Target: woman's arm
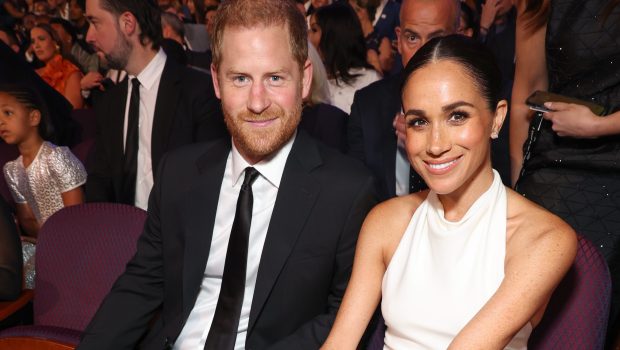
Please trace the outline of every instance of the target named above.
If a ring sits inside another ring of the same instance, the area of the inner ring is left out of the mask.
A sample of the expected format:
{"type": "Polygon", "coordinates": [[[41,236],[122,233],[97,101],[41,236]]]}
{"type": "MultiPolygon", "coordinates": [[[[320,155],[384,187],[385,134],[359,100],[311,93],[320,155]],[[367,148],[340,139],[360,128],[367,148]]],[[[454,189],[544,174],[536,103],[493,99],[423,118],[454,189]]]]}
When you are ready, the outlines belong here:
{"type": "Polygon", "coordinates": [[[413,211],[407,203],[411,202],[413,195],[408,198],[398,198],[379,204],[368,215],[362,227],[357,244],[352,274],[344,298],[329,336],[321,349],[330,350],[357,349],[360,340],[381,298],[381,291],[383,276],[391,258],[406,228],[413,211]]]}
{"type": "Polygon", "coordinates": [[[376,51],[372,49],[368,49],[367,52],[367,61],[373,68],[377,72],[382,75],[381,65],[379,57],[376,51]]]}
{"type": "Polygon", "coordinates": [[[80,82],[82,78],[82,74],[76,71],[69,76],[67,80],[64,93],[64,97],[71,103],[74,109],[78,109],[83,107],[84,102],[81,93],[80,82]]]}
{"type": "Polygon", "coordinates": [[[16,211],[17,217],[19,224],[22,229],[23,233],[27,236],[35,238],[37,237],[40,225],[28,203],[16,203],[16,211]]]}
{"type": "MultiPolygon", "coordinates": [[[[528,203],[519,220],[521,221],[506,240],[505,277],[497,291],[467,325],[460,331],[448,349],[503,349],[523,326],[529,322],[535,327],[541,319],[549,299],[555,288],[570,267],[576,255],[577,244],[575,232],[563,221],[549,213],[528,203]],[[546,223],[541,229],[540,223],[546,223]]],[[[511,197],[519,196],[512,192],[511,197]]]]}
{"type": "Polygon", "coordinates": [[[69,206],[81,204],[84,202],[84,193],[82,188],[81,186],[74,189],[68,191],[61,194],[64,206],[66,207],[69,206]]]}
{"type": "Polygon", "coordinates": [[[20,11],[9,1],[5,1],[3,5],[5,10],[7,11],[7,13],[16,19],[20,19],[24,17],[25,13],[20,11]]]}
{"type": "Polygon", "coordinates": [[[526,1],[522,0],[517,5],[518,13],[517,17],[515,51],[516,49],[515,75],[512,93],[512,104],[511,108],[509,142],[510,150],[512,185],[516,183],[521,170],[523,159],[523,145],[527,138],[529,122],[531,113],[525,101],[530,94],[537,90],[547,91],[548,87],[548,79],[546,65],[545,43],[546,25],[534,30],[528,25],[530,21],[524,15],[526,1]]]}

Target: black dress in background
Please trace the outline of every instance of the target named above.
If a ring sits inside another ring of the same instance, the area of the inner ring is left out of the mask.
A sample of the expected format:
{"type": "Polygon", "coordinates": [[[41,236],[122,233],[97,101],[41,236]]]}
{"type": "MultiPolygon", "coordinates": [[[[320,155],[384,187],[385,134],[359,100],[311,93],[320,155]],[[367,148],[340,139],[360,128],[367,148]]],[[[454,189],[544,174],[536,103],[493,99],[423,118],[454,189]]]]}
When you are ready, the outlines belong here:
{"type": "MultiPolygon", "coordinates": [[[[620,135],[590,139],[579,139],[559,136],[552,131],[550,122],[537,117],[533,119],[530,131],[540,125],[540,132],[530,133],[535,135],[530,158],[524,162],[524,170],[516,188],[519,192],[561,217],[579,233],[592,241],[602,252],[609,265],[612,276],[612,327],[620,306],[620,135]]],[[[620,110],[620,6],[616,6],[603,23],[602,13],[610,0],[553,0],[547,29],[546,52],[550,91],[556,93],[598,103],[606,108],[606,115],[620,110]]],[[[524,146],[524,155],[532,139],[530,136],[524,146]]]]}

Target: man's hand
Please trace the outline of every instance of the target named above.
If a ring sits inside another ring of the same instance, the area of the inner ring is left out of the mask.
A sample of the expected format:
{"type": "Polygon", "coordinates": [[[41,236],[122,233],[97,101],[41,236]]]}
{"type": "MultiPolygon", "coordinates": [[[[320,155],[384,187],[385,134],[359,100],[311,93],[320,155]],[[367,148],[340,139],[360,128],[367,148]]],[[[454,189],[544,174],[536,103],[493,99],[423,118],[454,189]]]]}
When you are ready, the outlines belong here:
{"type": "Polygon", "coordinates": [[[104,78],[100,73],[96,72],[89,72],[82,78],[80,82],[80,86],[82,90],[90,90],[94,88],[98,88],[102,91],[104,91],[104,88],[101,82],[104,78]]]}

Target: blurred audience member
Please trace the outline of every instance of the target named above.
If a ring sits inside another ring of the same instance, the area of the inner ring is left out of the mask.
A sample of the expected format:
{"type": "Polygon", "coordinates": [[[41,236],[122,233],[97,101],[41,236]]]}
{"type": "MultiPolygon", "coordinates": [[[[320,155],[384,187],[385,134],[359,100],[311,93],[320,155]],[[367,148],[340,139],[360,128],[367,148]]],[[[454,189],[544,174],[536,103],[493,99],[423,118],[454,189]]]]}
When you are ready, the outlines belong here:
{"type": "Polygon", "coordinates": [[[160,46],[162,39],[161,12],[153,1],[98,0],[87,0],[86,5],[89,20],[99,25],[90,27],[86,40],[105,56],[110,68],[126,71],[130,77],[104,94],[94,106],[97,118],[98,136],[95,142],[94,166],[89,175],[86,191],[89,201],[121,202],[146,209],[156,170],[164,153],[190,143],[215,139],[227,134],[218,101],[215,96],[212,81],[209,75],[187,68],[168,58],[160,46]],[[118,21],[122,19],[127,25],[119,26],[118,21]]]}
{"type": "Polygon", "coordinates": [[[12,49],[15,53],[19,53],[20,50],[19,43],[13,31],[9,29],[0,27],[0,41],[4,42],[4,43],[12,49]]]}
{"type": "Polygon", "coordinates": [[[80,69],[61,55],[62,49],[62,43],[52,28],[46,24],[37,24],[31,31],[31,43],[32,49],[37,59],[44,63],[43,67],[36,70],[39,75],[50,85],[64,96],[72,104],[74,108],[82,108],[83,104],[83,99],[80,92],[80,81],[82,77],[80,69]]]}
{"type": "Polygon", "coordinates": [[[167,54],[172,57],[175,57],[178,62],[183,65],[187,65],[193,68],[206,72],[210,72],[210,67],[212,59],[211,51],[201,52],[194,52],[187,47],[185,36],[184,24],[178,17],[170,13],[164,12],[162,15],[162,33],[164,39],[170,39],[162,41],[162,46],[167,54]]]}
{"type": "Polygon", "coordinates": [[[0,301],[9,301],[17,299],[22,289],[22,265],[21,246],[19,236],[11,210],[4,198],[0,195],[0,301]]]}
{"type": "Polygon", "coordinates": [[[70,12],[69,8],[69,4],[67,0],[47,0],[47,1],[49,5],[49,14],[53,17],[61,18],[67,20],[69,20],[69,12],[70,12]]]}
{"type": "Polygon", "coordinates": [[[565,220],[578,232],[593,242],[606,259],[612,278],[612,299],[607,340],[612,341],[620,332],[620,161],[620,46],[620,0],[530,0],[520,2],[518,7],[516,46],[516,70],[514,82],[510,140],[513,181],[518,179],[515,188],[527,198],[539,204],[565,220]],[[543,106],[550,111],[533,113],[526,104],[526,98],[537,89],[597,104],[604,108],[600,116],[580,103],[564,103],[551,98],[543,106]]]}
{"type": "Polygon", "coordinates": [[[382,78],[367,62],[367,54],[360,22],[351,7],[346,4],[333,4],[318,9],[311,17],[311,22],[309,38],[313,45],[318,48],[328,74],[332,104],[348,114],[356,91],[382,78]]]}
{"type": "Polygon", "coordinates": [[[74,27],[70,22],[61,18],[52,18],[50,21],[50,25],[62,42],[62,56],[69,59],[80,68],[83,73],[99,71],[99,58],[95,53],[91,53],[85,43],[77,39],[74,27]]]}
{"type": "Polygon", "coordinates": [[[12,0],[0,0],[0,27],[6,27],[11,28],[15,25],[17,20],[21,19],[26,13],[26,9],[20,8],[18,1],[12,0]]]}
{"type": "MultiPolygon", "coordinates": [[[[349,154],[363,161],[373,172],[377,181],[377,189],[380,200],[419,191],[426,187],[420,176],[411,169],[404,147],[405,131],[405,122],[401,110],[400,87],[401,79],[400,75],[388,77],[357,92],[351,110],[347,131],[349,154]]],[[[403,0],[400,12],[400,25],[396,30],[398,41],[398,50],[402,57],[404,67],[416,51],[432,38],[455,33],[458,25],[460,6],[459,0],[403,0]]]]}
{"type": "Polygon", "coordinates": [[[391,43],[396,40],[395,30],[399,23],[399,15],[401,4],[401,0],[380,0],[374,16],[373,25],[379,37],[388,37],[391,43]]]}
{"type": "Polygon", "coordinates": [[[479,39],[495,54],[502,73],[503,83],[511,85],[514,78],[515,46],[516,11],[514,7],[513,0],[486,0],[482,5],[479,28],[479,39]]]}
{"type": "Polygon", "coordinates": [[[367,61],[373,66],[375,70],[382,73],[390,71],[394,61],[391,42],[388,36],[381,37],[374,27],[373,24],[378,5],[380,4],[380,0],[349,0],[350,5],[354,10],[360,22],[366,45],[367,51],[367,61]]]}
{"type": "Polygon", "coordinates": [[[457,28],[457,33],[463,35],[474,38],[478,37],[477,36],[478,26],[477,19],[477,15],[474,8],[470,7],[466,2],[462,1],[460,4],[461,10],[458,29],[457,28]]]}
{"type": "Polygon", "coordinates": [[[84,0],[71,0],[69,10],[69,20],[73,23],[75,30],[76,36],[78,40],[85,42],[85,38],[89,27],[89,24],[85,16],[84,0]]]}
{"type": "Polygon", "coordinates": [[[206,30],[209,36],[209,38],[212,38],[214,26],[214,19],[218,9],[217,5],[213,6],[213,5],[205,8],[205,22],[206,30]]]}
{"type": "Polygon", "coordinates": [[[43,0],[39,0],[34,2],[33,7],[33,14],[36,16],[46,16],[50,14],[50,9],[48,4],[47,1],[43,0]]]}
{"type": "Polygon", "coordinates": [[[312,63],[313,72],[309,95],[304,101],[302,113],[302,118],[298,128],[306,130],[310,135],[328,145],[338,149],[342,152],[346,152],[346,121],[349,115],[340,109],[331,105],[328,79],[326,70],[317,51],[312,44],[308,44],[308,58],[312,63]]]}

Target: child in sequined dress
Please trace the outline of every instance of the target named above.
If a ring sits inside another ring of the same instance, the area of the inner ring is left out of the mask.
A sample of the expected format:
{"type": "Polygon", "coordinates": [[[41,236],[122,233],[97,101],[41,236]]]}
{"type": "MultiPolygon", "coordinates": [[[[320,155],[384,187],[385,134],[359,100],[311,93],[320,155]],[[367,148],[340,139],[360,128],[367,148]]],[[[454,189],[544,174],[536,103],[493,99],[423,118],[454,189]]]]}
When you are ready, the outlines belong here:
{"type": "Polygon", "coordinates": [[[32,88],[18,85],[0,86],[0,136],[6,143],[17,145],[20,154],[18,158],[5,164],[4,169],[4,176],[16,205],[17,218],[22,231],[22,243],[24,259],[25,286],[32,289],[34,281],[34,255],[36,239],[40,228],[51,215],[65,206],[75,205],[83,202],[84,195],[81,186],[86,182],[86,171],[81,163],[68,148],[57,146],[45,140],[53,133],[47,109],[41,97],[32,88]]]}

